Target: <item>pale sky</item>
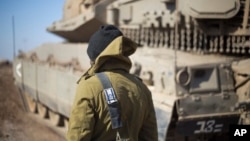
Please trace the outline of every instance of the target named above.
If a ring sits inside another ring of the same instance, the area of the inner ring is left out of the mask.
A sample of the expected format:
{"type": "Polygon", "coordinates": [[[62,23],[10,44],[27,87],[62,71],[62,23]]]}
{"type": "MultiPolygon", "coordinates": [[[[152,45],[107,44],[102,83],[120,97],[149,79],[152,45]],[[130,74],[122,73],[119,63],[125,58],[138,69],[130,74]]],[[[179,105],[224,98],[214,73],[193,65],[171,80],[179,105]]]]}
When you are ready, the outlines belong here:
{"type": "Polygon", "coordinates": [[[0,0],[0,16],[1,20],[0,25],[0,59],[5,59],[12,60],[13,56],[13,30],[12,17],[14,17],[15,33],[15,39],[16,55],[19,50],[28,51],[44,43],[53,42],[62,42],[63,40],[62,38],[46,31],[46,28],[52,24],[55,21],[62,19],[63,13],[63,7],[65,0],[0,0]]]}

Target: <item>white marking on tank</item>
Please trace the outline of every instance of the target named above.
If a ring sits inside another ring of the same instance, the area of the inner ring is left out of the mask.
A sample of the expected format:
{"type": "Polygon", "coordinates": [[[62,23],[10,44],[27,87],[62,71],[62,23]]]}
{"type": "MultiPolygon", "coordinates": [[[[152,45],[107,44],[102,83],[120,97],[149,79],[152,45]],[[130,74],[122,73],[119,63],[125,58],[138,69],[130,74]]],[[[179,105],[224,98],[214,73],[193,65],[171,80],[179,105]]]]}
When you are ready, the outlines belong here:
{"type": "Polygon", "coordinates": [[[22,67],[21,63],[18,63],[16,67],[16,72],[19,77],[22,77],[22,75],[20,71],[21,66],[22,67]]]}

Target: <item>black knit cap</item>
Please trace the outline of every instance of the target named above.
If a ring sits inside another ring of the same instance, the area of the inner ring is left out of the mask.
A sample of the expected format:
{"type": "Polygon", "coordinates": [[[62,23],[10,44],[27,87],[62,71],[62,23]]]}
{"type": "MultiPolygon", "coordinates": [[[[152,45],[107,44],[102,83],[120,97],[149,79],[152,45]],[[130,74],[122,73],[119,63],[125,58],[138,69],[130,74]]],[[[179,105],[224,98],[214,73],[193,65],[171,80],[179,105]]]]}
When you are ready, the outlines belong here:
{"type": "Polygon", "coordinates": [[[95,32],[91,37],[89,41],[89,44],[87,49],[87,53],[90,59],[90,60],[94,61],[101,52],[116,38],[123,35],[121,31],[116,27],[112,25],[104,25],[106,26],[101,26],[98,31],[95,32]]]}

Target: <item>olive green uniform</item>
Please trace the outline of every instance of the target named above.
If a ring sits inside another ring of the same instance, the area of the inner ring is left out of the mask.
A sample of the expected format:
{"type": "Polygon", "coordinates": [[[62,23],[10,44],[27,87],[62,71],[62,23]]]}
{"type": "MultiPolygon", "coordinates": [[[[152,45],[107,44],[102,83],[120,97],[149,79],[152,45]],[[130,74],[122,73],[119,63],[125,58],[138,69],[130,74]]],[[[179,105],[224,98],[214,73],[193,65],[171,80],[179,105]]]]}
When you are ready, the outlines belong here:
{"type": "Polygon", "coordinates": [[[147,87],[136,77],[128,73],[131,67],[131,62],[128,56],[134,53],[136,49],[136,44],[125,37],[119,36],[109,44],[105,50],[99,55],[95,61],[95,63],[80,79],[70,117],[68,133],[67,134],[67,141],[114,141],[117,135],[117,131],[119,132],[120,136],[129,138],[129,141],[158,141],[156,118],[152,100],[151,94],[147,87]],[[105,72],[111,82],[113,88],[119,103],[119,108],[121,113],[121,117],[123,125],[122,129],[112,129],[108,106],[103,93],[103,89],[102,84],[95,74],[98,72],[105,72]]]}

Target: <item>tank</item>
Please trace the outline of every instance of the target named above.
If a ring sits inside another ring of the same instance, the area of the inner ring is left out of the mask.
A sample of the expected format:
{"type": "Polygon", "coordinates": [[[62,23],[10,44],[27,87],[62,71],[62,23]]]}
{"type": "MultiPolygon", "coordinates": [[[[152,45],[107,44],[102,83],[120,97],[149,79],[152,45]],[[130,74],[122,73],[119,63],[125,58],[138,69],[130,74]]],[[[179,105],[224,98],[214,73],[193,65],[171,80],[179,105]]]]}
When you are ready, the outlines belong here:
{"type": "Polygon", "coordinates": [[[66,42],[51,44],[44,44],[28,52],[20,52],[13,62],[14,76],[16,84],[22,93],[24,103],[28,110],[51,120],[55,125],[67,127],[70,110],[74,97],[77,81],[80,77],[90,66],[86,50],[90,36],[103,24],[113,24],[120,28],[126,36],[132,39],[139,45],[135,54],[130,57],[134,65],[130,72],[140,77],[152,92],[157,118],[159,141],[204,140],[228,140],[229,125],[234,124],[250,124],[250,65],[250,43],[249,10],[250,4],[249,0],[137,0],[65,0],[62,19],[55,22],[47,28],[47,31],[64,38],[66,42]]]}

